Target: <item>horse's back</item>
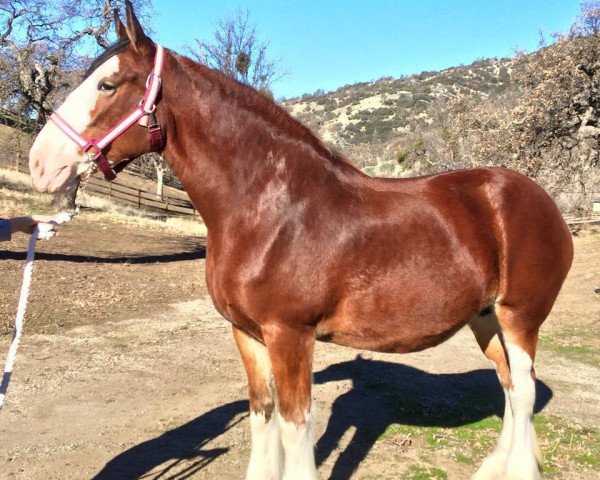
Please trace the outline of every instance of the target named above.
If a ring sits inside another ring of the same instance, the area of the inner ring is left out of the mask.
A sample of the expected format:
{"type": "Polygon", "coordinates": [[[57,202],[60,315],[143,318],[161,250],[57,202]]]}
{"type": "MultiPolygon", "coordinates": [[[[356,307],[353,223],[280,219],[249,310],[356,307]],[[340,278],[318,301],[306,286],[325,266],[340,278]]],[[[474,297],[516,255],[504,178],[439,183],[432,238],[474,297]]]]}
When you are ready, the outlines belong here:
{"type": "Polygon", "coordinates": [[[509,169],[491,167],[455,171],[399,181],[394,188],[400,191],[421,198],[439,212],[439,216],[455,227],[457,234],[469,224],[485,237],[484,231],[490,231],[498,248],[501,269],[512,269],[514,264],[525,262],[527,258],[536,258],[538,262],[548,263],[560,270],[568,270],[573,256],[572,239],[567,226],[556,204],[543,188],[526,176],[509,169]]]}
{"type": "Polygon", "coordinates": [[[404,191],[411,190],[427,198],[456,229],[457,234],[461,235],[468,231],[477,235],[477,242],[471,242],[470,248],[477,249],[477,245],[493,243],[495,259],[489,259],[496,264],[498,279],[498,299],[508,301],[508,297],[519,302],[540,303],[539,307],[545,317],[548,313],[572,263],[573,255],[573,246],[571,234],[556,204],[543,188],[526,176],[506,168],[480,168],[468,170],[461,170],[419,178],[399,186],[404,191]]]}

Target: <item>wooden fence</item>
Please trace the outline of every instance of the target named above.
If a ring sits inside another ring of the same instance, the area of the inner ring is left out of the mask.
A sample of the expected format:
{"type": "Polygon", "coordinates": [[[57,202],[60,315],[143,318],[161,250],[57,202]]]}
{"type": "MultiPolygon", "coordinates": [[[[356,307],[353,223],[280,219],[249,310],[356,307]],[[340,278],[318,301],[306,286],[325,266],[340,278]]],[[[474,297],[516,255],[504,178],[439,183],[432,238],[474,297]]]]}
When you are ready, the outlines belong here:
{"type": "Polygon", "coordinates": [[[580,215],[579,217],[572,215],[563,215],[564,220],[571,229],[578,228],[584,225],[600,225],[600,213],[593,212],[588,215],[581,217],[580,215]]]}
{"type": "Polygon", "coordinates": [[[88,181],[85,192],[96,196],[107,197],[117,203],[141,209],[166,212],[167,214],[182,215],[189,215],[194,216],[198,214],[190,200],[181,196],[186,196],[184,191],[179,191],[175,194],[170,193],[167,188],[161,197],[157,197],[155,193],[119,181],[118,179],[111,182],[92,176],[88,181]]]}

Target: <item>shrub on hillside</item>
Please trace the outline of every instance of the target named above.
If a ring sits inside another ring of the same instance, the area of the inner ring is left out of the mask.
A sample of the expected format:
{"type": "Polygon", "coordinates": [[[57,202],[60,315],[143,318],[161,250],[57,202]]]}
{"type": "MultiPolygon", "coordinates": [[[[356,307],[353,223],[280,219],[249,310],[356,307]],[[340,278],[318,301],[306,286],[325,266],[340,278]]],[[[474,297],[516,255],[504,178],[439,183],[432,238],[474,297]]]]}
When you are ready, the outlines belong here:
{"type": "Polygon", "coordinates": [[[517,169],[538,180],[555,195],[565,190],[580,192],[584,205],[590,205],[588,195],[600,189],[600,44],[600,1],[584,4],[581,17],[567,34],[555,36],[554,42],[532,54],[520,56],[514,66],[513,77],[519,87],[519,91],[507,91],[503,95],[483,101],[475,101],[466,97],[457,98],[449,105],[453,115],[452,131],[460,140],[460,156],[463,163],[471,165],[486,164],[506,165],[517,169]]]}

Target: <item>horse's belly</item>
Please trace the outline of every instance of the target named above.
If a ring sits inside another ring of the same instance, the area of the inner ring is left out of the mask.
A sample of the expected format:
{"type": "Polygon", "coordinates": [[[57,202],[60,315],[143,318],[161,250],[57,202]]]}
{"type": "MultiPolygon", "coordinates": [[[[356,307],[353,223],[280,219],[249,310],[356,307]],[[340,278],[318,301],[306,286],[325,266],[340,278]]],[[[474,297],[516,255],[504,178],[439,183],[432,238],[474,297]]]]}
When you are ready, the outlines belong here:
{"type": "Polygon", "coordinates": [[[373,329],[341,329],[317,328],[317,340],[349,347],[387,353],[405,353],[419,351],[439,344],[449,338],[469,320],[464,321],[453,323],[451,327],[433,333],[429,331],[418,332],[396,331],[388,329],[383,330],[373,329]]]}
{"type": "Polygon", "coordinates": [[[431,295],[419,302],[413,301],[406,296],[385,301],[381,299],[365,297],[344,302],[333,315],[322,320],[317,326],[317,339],[346,346],[377,351],[403,353],[421,350],[437,345],[450,337],[481,311],[484,301],[479,295],[467,295],[461,298],[447,295],[431,295]]]}

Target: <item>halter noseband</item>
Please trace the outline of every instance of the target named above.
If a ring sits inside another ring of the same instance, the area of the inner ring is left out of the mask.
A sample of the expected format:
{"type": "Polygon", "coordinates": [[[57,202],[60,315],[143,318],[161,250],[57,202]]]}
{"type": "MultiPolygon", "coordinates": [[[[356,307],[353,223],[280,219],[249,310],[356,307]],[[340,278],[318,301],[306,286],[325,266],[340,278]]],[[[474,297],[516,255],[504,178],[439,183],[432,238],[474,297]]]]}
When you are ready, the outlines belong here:
{"type": "Polygon", "coordinates": [[[149,132],[151,151],[158,151],[164,145],[164,137],[160,126],[157,122],[154,114],[156,107],[157,98],[161,89],[161,73],[163,65],[164,51],[162,45],[156,45],[156,51],[153,71],[148,75],[145,94],[138,107],[131,111],[111,129],[100,138],[89,139],[82,136],[65,120],[55,111],[49,118],[73,141],[84,151],[102,172],[107,181],[115,180],[117,173],[124,169],[126,165],[130,163],[132,159],[122,161],[112,167],[105,156],[104,149],[134,124],[138,122],[143,126],[147,126],[149,132]],[[91,148],[95,148],[97,152],[95,155],[88,153],[91,148]],[[147,125],[141,122],[142,117],[148,117],[147,125]]]}

